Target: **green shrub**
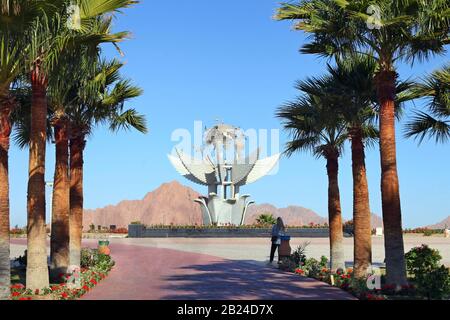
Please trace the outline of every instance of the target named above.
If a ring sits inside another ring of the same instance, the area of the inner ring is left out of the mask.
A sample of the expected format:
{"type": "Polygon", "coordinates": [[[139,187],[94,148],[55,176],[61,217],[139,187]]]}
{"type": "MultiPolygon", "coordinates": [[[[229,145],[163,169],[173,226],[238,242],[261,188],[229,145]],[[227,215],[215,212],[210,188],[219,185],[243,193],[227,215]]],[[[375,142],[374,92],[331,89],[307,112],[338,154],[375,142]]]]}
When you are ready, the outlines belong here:
{"type": "Polygon", "coordinates": [[[305,242],[296,249],[292,254],[292,258],[295,263],[296,263],[296,267],[304,265],[307,259],[306,254],[306,250],[310,243],[309,242],[305,242]]]}
{"type": "Polygon", "coordinates": [[[90,249],[84,248],[81,252],[81,267],[83,268],[90,269],[96,272],[107,273],[113,268],[115,263],[109,255],[100,254],[97,249],[90,249]]]}
{"type": "Polygon", "coordinates": [[[436,299],[440,300],[446,298],[450,293],[450,276],[449,269],[439,263],[442,258],[438,250],[431,249],[426,245],[421,245],[423,246],[414,248],[405,255],[408,273],[413,276],[413,281],[416,286],[418,292],[429,299],[436,299]]]}
{"type": "Polygon", "coordinates": [[[328,267],[328,259],[324,256],[322,256],[319,262],[317,259],[311,258],[306,260],[304,265],[303,268],[307,273],[308,277],[315,278],[317,279],[320,276],[323,269],[328,267]]]}
{"type": "Polygon", "coordinates": [[[286,257],[281,260],[279,264],[279,269],[285,271],[290,272],[294,272],[298,266],[298,265],[294,260],[293,256],[289,256],[291,257],[286,257]]]}
{"type": "Polygon", "coordinates": [[[354,222],[353,220],[349,220],[343,224],[343,232],[352,235],[354,235],[354,222]]]}
{"type": "Polygon", "coordinates": [[[17,262],[20,266],[25,267],[27,266],[27,254],[28,250],[25,250],[24,255],[22,256],[20,256],[13,261],[17,262]]]}
{"type": "Polygon", "coordinates": [[[277,221],[277,219],[270,213],[263,213],[265,214],[261,214],[256,220],[257,224],[263,226],[270,226],[276,223],[277,221]]]}

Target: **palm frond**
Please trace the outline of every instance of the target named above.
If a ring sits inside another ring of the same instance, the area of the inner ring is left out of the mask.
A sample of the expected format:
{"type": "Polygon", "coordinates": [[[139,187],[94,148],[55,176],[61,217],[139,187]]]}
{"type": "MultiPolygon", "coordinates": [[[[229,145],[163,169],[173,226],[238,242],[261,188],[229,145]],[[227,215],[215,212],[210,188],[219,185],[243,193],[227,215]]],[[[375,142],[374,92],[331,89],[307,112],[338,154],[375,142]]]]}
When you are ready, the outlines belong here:
{"type": "Polygon", "coordinates": [[[113,115],[109,121],[110,123],[110,130],[114,132],[121,130],[129,130],[133,128],[142,133],[147,133],[148,131],[145,116],[139,114],[135,109],[129,109],[124,112],[120,114],[113,115]]]}
{"type": "Polygon", "coordinates": [[[416,112],[415,115],[409,123],[407,123],[405,137],[408,138],[415,137],[419,142],[420,145],[427,136],[431,139],[435,138],[434,139],[436,143],[443,143],[447,142],[450,138],[450,121],[440,120],[434,118],[430,115],[426,113],[422,112],[416,112]]]}

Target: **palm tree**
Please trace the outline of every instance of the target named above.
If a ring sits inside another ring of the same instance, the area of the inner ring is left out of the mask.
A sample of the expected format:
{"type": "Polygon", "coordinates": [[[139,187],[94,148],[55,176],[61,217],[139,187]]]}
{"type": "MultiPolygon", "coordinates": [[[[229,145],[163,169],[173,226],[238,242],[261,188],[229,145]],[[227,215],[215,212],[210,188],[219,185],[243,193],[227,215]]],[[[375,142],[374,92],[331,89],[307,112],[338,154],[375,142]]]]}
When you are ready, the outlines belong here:
{"type": "Polygon", "coordinates": [[[372,81],[376,68],[376,61],[369,57],[355,56],[351,59],[338,60],[336,67],[328,66],[328,71],[335,84],[331,89],[330,95],[335,95],[334,99],[339,102],[336,112],[340,113],[346,122],[348,135],[351,145],[353,181],[353,210],[354,232],[354,277],[359,278],[365,278],[372,262],[371,217],[369,194],[365,160],[365,149],[367,144],[372,144],[378,137],[378,132],[372,123],[376,114],[376,91],[372,81]]]}
{"type": "Polygon", "coordinates": [[[256,220],[256,221],[259,225],[263,225],[267,226],[268,225],[272,225],[276,223],[277,221],[273,214],[269,213],[262,213],[256,220]]]}
{"type": "Polygon", "coordinates": [[[77,59],[79,59],[76,55],[67,53],[62,58],[60,65],[51,75],[48,92],[49,100],[49,105],[53,114],[49,119],[54,131],[55,155],[55,166],[53,184],[53,194],[50,251],[50,265],[51,275],[54,279],[58,275],[67,273],[69,265],[69,255],[70,251],[69,242],[70,187],[69,170],[69,122],[66,112],[67,106],[76,98],[76,94],[73,83],[76,79],[77,69],[77,59]]]}
{"type": "Polygon", "coordinates": [[[420,143],[428,136],[435,139],[436,143],[446,143],[450,138],[450,65],[446,65],[442,69],[434,72],[421,83],[412,88],[410,94],[411,98],[426,98],[428,101],[429,114],[424,112],[416,112],[414,118],[407,125],[406,137],[414,137],[418,138],[420,143]]]}
{"type": "Polygon", "coordinates": [[[117,43],[126,37],[127,33],[112,34],[108,28],[97,33],[93,32],[92,26],[101,21],[103,16],[138,2],[130,0],[79,0],[75,2],[80,7],[80,28],[76,30],[69,29],[68,20],[72,18],[66,15],[67,9],[72,2],[68,0],[55,0],[48,2],[53,5],[54,11],[51,15],[43,15],[34,26],[30,39],[32,47],[28,56],[28,65],[31,71],[30,76],[33,95],[31,110],[31,117],[28,195],[28,231],[27,287],[32,290],[48,287],[49,283],[47,268],[45,213],[45,182],[44,178],[45,170],[46,137],[47,99],[48,79],[60,56],[69,48],[95,43],[95,48],[99,43],[108,42],[117,43]]]}
{"type": "MultiPolygon", "coordinates": [[[[82,64],[91,69],[100,53],[99,44],[93,41],[87,44],[83,43],[81,47],[64,52],[50,75],[50,79],[48,91],[49,101],[53,115],[50,119],[54,129],[56,159],[53,189],[51,251],[51,267],[52,275],[56,276],[67,271],[70,261],[69,221],[70,203],[69,158],[69,138],[70,134],[69,121],[66,111],[77,99],[79,83],[83,76],[80,72],[90,72],[80,64],[82,64]]],[[[108,34],[113,20],[101,18],[95,20],[91,27],[91,34],[108,34]]]]}
{"type": "Polygon", "coordinates": [[[381,168],[382,172],[381,183],[387,275],[387,282],[398,286],[407,284],[399,187],[396,157],[395,115],[395,91],[397,75],[395,63],[401,60],[413,63],[416,59],[425,60],[433,54],[444,52],[444,45],[448,42],[449,19],[448,15],[449,3],[445,0],[414,0],[402,1],[380,0],[371,1],[367,0],[344,1],[340,0],[308,0],[294,4],[290,3],[282,4],[275,17],[280,20],[298,20],[294,27],[311,35],[310,41],[301,48],[302,53],[317,54],[326,57],[347,56],[358,52],[371,55],[377,60],[379,67],[376,74],[375,82],[380,110],[379,117],[381,168]],[[369,9],[376,15],[368,14],[369,9]],[[377,10],[381,15],[377,17],[377,10]]]}
{"type": "MultiPolygon", "coordinates": [[[[101,61],[96,64],[95,74],[79,83],[77,102],[67,112],[70,123],[70,238],[70,266],[80,266],[80,262],[83,222],[83,175],[84,153],[87,136],[91,136],[96,125],[104,124],[109,126],[110,130],[115,131],[122,129],[127,130],[133,128],[143,133],[147,132],[145,118],[133,109],[124,110],[125,102],[142,94],[142,89],[132,85],[130,81],[121,79],[119,71],[123,64],[115,60],[109,62],[101,61]]],[[[89,75],[89,70],[83,69],[82,75],[89,75]]],[[[84,64],[84,68],[90,68],[89,64],[84,64]]]]}
{"type": "Polygon", "coordinates": [[[13,125],[11,117],[17,106],[17,102],[14,96],[11,92],[11,87],[13,83],[19,76],[23,70],[22,67],[24,63],[24,53],[29,49],[29,44],[24,39],[23,35],[28,32],[43,6],[32,1],[2,0],[0,4],[0,300],[9,298],[10,284],[9,231],[9,170],[8,163],[9,157],[10,137],[13,125]]]}
{"type": "Polygon", "coordinates": [[[330,253],[332,270],[345,269],[343,238],[343,230],[340,199],[340,195],[338,179],[339,161],[347,135],[345,123],[342,118],[333,111],[334,105],[332,99],[329,99],[326,93],[330,84],[328,79],[311,79],[304,82],[299,82],[296,88],[306,93],[295,101],[284,105],[277,113],[277,117],[283,119],[283,126],[291,135],[292,139],[287,145],[285,152],[286,156],[291,156],[294,152],[303,151],[312,152],[315,156],[325,158],[327,162],[327,169],[329,185],[328,192],[328,208],[330,232],[330,253]],[[315,94],[308,93],[314,90],[315,94]]]}

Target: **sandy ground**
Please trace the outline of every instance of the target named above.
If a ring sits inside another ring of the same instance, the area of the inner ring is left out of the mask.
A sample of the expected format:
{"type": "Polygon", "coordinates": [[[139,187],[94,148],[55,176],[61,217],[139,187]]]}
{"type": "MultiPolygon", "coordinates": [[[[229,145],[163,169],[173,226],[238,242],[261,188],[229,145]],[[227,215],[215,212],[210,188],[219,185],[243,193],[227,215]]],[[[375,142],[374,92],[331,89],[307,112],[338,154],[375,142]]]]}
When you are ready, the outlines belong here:
{"type": "MultiPolygon", "coordinates": [[[[268,260],[269,250],[270,243],[268,239],[239,239],[235,238],[229,239],[208,239],[166,238],[148,239],[111,239],[111,242],[117,244],[127,244],[150,247],[171,249],[194,253],[200,253],[231,260],[241,260],[252,261],[256,263],[264,262],[268,260]]],[[[431,247],[439,250],[443,258],[443,262],[450,267],[450,239],[446,239],[442,237],[425,237],[418,235],[406,235],[404,239],[406,252],[416,246],[423,244],[427,244],[431,247]]],[[[322,238],[296,238],[291,241],[291,245],[293,249],[306,242],[310,243],[307,249],[307,256],[316,258],[329,255],[329,243],[328,239],[322,238]]],[[[373,262],[377,264],[384,262],[384,247],[383,243],[384,239],[380,237],[373,237],[373,262]]],[[[346,261],[351,264],[353,257],[353,239],[348,237],[345,241],[345,253],[346,261]]],[[[11,244],[11,259],[22,255],[27,246],[21,245],[11,244]]],[[[96,240],[86,240],[84,241],[91,242],[96,240]]]]}

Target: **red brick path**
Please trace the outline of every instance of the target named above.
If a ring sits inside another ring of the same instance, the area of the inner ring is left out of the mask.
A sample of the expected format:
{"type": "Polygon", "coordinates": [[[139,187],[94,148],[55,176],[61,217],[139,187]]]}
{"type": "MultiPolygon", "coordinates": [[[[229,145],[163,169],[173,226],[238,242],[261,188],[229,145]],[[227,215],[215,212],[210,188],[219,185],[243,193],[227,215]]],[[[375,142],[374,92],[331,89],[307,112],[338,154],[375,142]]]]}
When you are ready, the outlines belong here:
{"type": "Polygon", "coordinates": [[[345,292],[314,280],[301,278],[295,275],[281,272],[275,269],[244,261],[232,261],[205,255],[172,250],[138,246],[115,244],[111,245],[116,266],[109,276],[84,298],[88,300],[177,300],[181,299],[192,300],[279,299],[303,299],[307,300],[326,299],[354,299],[345,292]]]}

